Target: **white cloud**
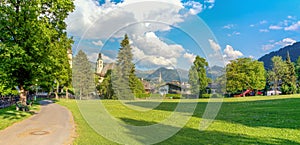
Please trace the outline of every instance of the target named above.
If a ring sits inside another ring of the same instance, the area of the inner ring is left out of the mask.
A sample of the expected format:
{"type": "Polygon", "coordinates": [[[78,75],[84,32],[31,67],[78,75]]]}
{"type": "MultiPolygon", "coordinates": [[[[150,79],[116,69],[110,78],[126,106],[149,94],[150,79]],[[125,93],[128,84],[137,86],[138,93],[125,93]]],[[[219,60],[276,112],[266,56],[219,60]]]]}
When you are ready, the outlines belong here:
{"type": "Polygon", "coordinates": [[[297,42],[297,41],[291,38],[286,38],[281,41],[277,42],[279,46],[280,45],[284,47],[290,45],[291,45],[297,42]]]}
{"type": "Polygon", "coordinates": [[[237,36],[241,34],[240,32],[235,31],[230,34],[227,34],[228,37],[235,36],[237,36]]]}
{"type": "Polygon", "coordinates": [[[289,45],[293,45],[297,41],[291,38],[284,38],[283,40],[275,42],[273,41],[269,41],[273,44],[267,44],[262,46],[262,49],[266,51],[269,50],[270,50],[276,47],[284,47],[289,45]]]}
{"type": "Polygon", "coordinates": [[[299,29],[300,25],[300,21],[298,21],[298,22],[293,24],[289,26],[284,28],[284,30],[289,31],[295,31],[299,29]]]}
{"type": "Polygon", "coordinates": [[[230,29],[234,28],[234,25],[233,24],[229,24],[224,26],[223,25],[223,29],[230,29]]]}
{"type": "Polygon", "coordinates": [[[264,51],[267,51],[272,49],[276,46],[273,44],[265,44],[267,45],[263,45],[262,48],[264,51]]]}
{"type": "MultiPolygon", "coordinates": [[[[133,53],[135,61],[143,62],[142,65],[151,66],[164,66],[166,67],[172,65],[170,64],[175,65],[177,64],[177,60],[181,57],[187,58],[187,56],[192,56],[187,54],[185,50],[181,45],[175,44],[168,44],[161,40],[156,34],[152,32],[149,32],[141,36],[135,36],[131,37],[133,42],[132,47],[133,45],[133,53]]],[[[189,64],[191,59],[187,59],[187,63],[189,64]]]]}
{"type": "MultiPolygon", "coordinates": [[[[100,5],[96,0],[74,0],[75,8],[74,12],[70,14],[66,21],[67,25],[68,25],[67,30],[70,35],[81,38],[83,41],[88,39],[105,40],[109,38],[112,40],[123,37],[126,32],[129,36],[134,47],[134,52],[146,58],[149,64],[160,64],[164,65],[172,63],[176,64],[178,59],[183,56],[186,52],[182,46],[177,44],[167,44],[156,36],[155,32],[162,31],[170,31],[171,27],[180,23],[188,16],[197,14],[208,8],[212,8],[215,2],[214,0],[206,0],[202,3],[190,0],[187,2],[183,2],[180,0],[123,0],[122,2],[116,3],[107,0],[100,5]],[[159,22],[157,23],[144,22],[148,21],[159,22]],[[187,11],[183,10],[187,7],[187,11]]],[[[99,46],[103,45],[103,41],[93,41],[92,44],[99,46]]],[[[108,61],[113,60],[108,57],[107,58],[108,61]]],[[[95,59],[96,55],[90,59],[95,59]]]]}
{"type": "Polygon", "coordinates": [[[192,1],[188,1],[182,4],[186,7],[190,7],[189,13],[192,15],[196,15],[200,13],[201,11],[202,13],[203,8],[203,4],[202,4],[199,2],[192,1]]]}
{"type": "Polygon", "coordinates": [[[208,4],[209,4],[208,7],[210,9],[214,7],[215,1],[216,0],[205,0],[204,2],[208,4]]]}
{"type": "Polygon", "coordinates": [[[196,57],[197,56],[191,53],[187,53],[187,52],[182,56],[187,59],[189,59],[187,60],[191,63],[193,63],[196,57]]]}
{"type": "Polygon", "coordinates": [[[94,41],[92,42],[94,45],[102,47],[103,46],[103,42],[100,40],[98,41],[94,41]]]}
{"type": "Polygon", "coordinates": [[[228,44],[224,50],[224,59],[227,60],[227,61],[236,59],[243,56],[243,53],[239,52],[241,51],[235,50],[234,49],[232,46],[229,45],[228,44]]]}
{"type": "Polygon", "coordinates": [[[296,18],[296,16],[292,16],[291,15],[287,16],[288,19],[292,19],[295,20],[296,18]]]}
{"type": "Polygon", "coordinates": [[[259,32],[269,32],[269,30],[267,29],[260,29],[259,32]]]}
{"type": "Polygon", "coordinates": [[[262,24],[260,25],[268,23],[268,21],[264,20],[263,20],[258,23],[262,24]]]}
{"type": "Polygon", "coordinates": [[[213,41],[214,40],[209,39],[208,41],[209,41],[211,48],[215,51],[220,51],[221,49],[220,45],[213,41]]]}
{"type": "Polygon", "coordinates": [[[252,27],[256,27],[255,26],[254,24],[252,24],[248,26],[252,27]]]}
{"type": "Polygon", "coordinates": [[[271,25],[270,24],[269,29],[274,30],[279,30],[283,29],[283,27],[275,25],[271,25]]]}

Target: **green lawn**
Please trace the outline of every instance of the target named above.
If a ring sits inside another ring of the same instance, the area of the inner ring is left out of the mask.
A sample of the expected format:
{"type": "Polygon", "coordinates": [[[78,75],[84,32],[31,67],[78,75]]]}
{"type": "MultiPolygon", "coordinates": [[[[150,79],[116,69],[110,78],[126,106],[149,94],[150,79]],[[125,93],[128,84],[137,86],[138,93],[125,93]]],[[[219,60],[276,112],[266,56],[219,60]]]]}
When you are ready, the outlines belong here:
{"type": "Polygon", "coordinates": [[[37,103],[33,103],[32,107],[31,107],[29,112],[17,111],[15,105],[2,109],[0,109],[0,130],[2,130],[9,126],[17,122],[23,121],[22,120],[26,119],[34,114],[34,112],[39,110],[40,108],[40,107],[37,103]]]}
{"type": "MultiPolygon", "coordinates": [[[[219,114],[209,128],[205,131],[199,131],[199,124],[207,103],[208,99],[190,100],[185,100],[186,105],[195,101],[197,101],[197,107],[192,117],[184,127],[175,135],[159,144],[243,144],[300,144],[300,95],[295,95],[291,96],[254,97],[240,98],[225,98],[219,114]]],[[[117,101],[107,100],[102,101],[102,102],[109,113],[119,120],[131,125],[139,126],[143,126],[155,124],[163,120],[172,114],[178,103],[178,100],[165,100],[158,106],[148,111],[136,111],[125,106],[117,101]]],[[[76,125],[77,138],[75,139],[74,144],[112,144],[114,143],[97,134],[86,122],[83,118],[80,112],[77,104],[75,100],[60,100],[58,103],[67,107],[72,111],[76,125]]],[[[128,104],[141,107],[142,105],[146,109],[150,108],[154,105],[155,101],[143,101],[141,102],[129,102],[128,104]]],[[[143,138],[141,138],[140,142],[143,142],[143,138]]],[[[128,134],[132,133],[129,129],[128,134]]]]}

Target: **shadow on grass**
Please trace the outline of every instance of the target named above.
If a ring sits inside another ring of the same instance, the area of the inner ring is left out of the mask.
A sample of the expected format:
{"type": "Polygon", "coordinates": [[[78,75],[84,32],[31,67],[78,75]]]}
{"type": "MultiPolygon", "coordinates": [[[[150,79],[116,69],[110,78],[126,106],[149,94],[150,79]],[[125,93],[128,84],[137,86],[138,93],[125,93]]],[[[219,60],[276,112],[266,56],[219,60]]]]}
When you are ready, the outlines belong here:
{"type": "MultiPolygon", "coordinates": [[[[194,145],[205,144],[298,144],[300,143],[296,142],[290,140],[278,138],[264,137],[257,137],[231,133],[216,131],[200,131],[196,129],[185,127],[180,130],[180,131],[170,138],[162,142],[158,143],[159,144],[166,144],[166,145],[170,144],[175,145],[175,144],[182,145],[186,144],[191,145],[196,144],[194,145]]],[[[131,130],[131,128],[127,128],[128,130],[127,134],[129,134],[141,143],[143,144],[147,144],[151,135],[149,137],[149,132],[139,132],[135,130],[131,130]]],[[[150,122],[138,120],[136,120],[128,118],[120,118],[121,120],[130,125],[143,126],[155,124],[154,122],[150,122]]],[[[165,127],[171,128],[175,128],[176,127],[164,125],[166,126],[165,127]]],[[[163,133],[158,130],[156,131],[161,133],[163,133]]]]}
{"type": "MultiPolygon", "coordinates": [[[[300,98],[287,98],[289,99],[265,100],[256,101],[232,102],[223,102],[222,106],[216,118],[217,120],[221,120],[229,122],[242,124],[247,126],[256,127],[260,127],[258,126],[264,127],[281,128],[298,129],[300,128],[300,124],[299,120],[300,116],[300,98]]],[[[169,111],[173,112],[179,102],[163,102],[157,107],[153,109],[156,110],[169,111]]],[[[201,118],[205,110],[207,103],[202,102],[198,102],[198,103],[193,115],[195,117],[201,118]]],[[[143,107],[152,106],[147,103],[154,103],[152,102],[147,102],[128,102],[128,104],[143,107]]],[[[192,104],[188,102],[183,103],[187,108],[192,104]]]]}

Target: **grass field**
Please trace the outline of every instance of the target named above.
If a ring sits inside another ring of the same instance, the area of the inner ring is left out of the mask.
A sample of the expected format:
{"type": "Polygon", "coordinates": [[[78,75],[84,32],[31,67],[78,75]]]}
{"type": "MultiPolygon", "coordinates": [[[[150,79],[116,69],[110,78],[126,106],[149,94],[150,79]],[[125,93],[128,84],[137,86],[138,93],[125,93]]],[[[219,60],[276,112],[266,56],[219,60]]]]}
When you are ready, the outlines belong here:
{"type": "MultiPolygon", "coordinates": [[[[260,97],[236,98],[225,98],[220,111],[214,122],[213,122],[206,131],[199,131],[199,124],[208,100],[204,99],[194,100],[187,100],[183,103],[189,103],[197,101],[197,107],[192,117],[184,127],[180,131],[170,138],[158,144],[243,144],[300,144],[300,95],[294,95],[290,96],[276,96],[268,97],[264,96],[260,97]]],[[[165,100],[158,106],[148,111],[138,111],[131,109],[116,101],[108,100],[101,101],[112,116],[130,125],[143,126],[155,124],[163,120],[171,114],[178,104],[178,100],[165,100]]],[[[76,125],[77,138],[75,139],[74,144],[114,144],[114,143],[97,134],[87,123],[82,116],[75,100],[60,100],[58,103],[68,108],[72,111],[76,125]]],[[[142,106],[152,106],[153,101],[142,101],[144,102],[130,103],[131,105],[142,106]],[[141,105],[141,103],[145,103],[147,105],[141,105]]],[[[144,143],[141,138],[141,143],[144,143]]]]}
{"type": "Polygon", "coordinates": [[[19,122],[33,115],[33,111],[37,111],[41,108],[40,107],[37,103],[33,103],[32,107],[31,107],[29,112],[17,111],[15,105],[2,109],[0,109],[0,130],[2,130],[11,125],[17,122],[19,122]]]}

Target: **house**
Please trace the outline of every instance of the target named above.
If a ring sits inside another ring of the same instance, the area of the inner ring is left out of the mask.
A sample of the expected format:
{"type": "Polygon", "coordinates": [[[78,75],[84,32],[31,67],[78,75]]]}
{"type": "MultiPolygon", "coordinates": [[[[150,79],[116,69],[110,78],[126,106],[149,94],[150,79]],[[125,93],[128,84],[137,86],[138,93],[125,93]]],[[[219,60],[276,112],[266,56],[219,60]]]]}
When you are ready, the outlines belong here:
{"type": "Polygon", "coordinates": [[[180,85],[173,83],[168,83],[161,85],[159,88],[159,94],[163,95],[166,94],[181,94],[182,89],[181,85],[180,85]]]}
{"type": "Polygon", "coordinates": [[[267,91],[267,96],[278,95],[282,94],[282,92],[277,90],[276,91],[274,90],[269,90],[271,91],[267,91]]]}

